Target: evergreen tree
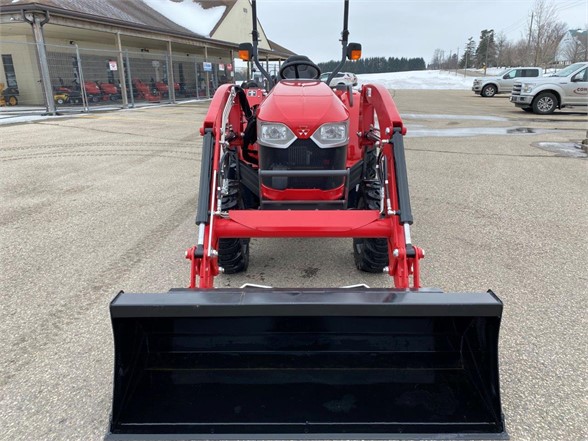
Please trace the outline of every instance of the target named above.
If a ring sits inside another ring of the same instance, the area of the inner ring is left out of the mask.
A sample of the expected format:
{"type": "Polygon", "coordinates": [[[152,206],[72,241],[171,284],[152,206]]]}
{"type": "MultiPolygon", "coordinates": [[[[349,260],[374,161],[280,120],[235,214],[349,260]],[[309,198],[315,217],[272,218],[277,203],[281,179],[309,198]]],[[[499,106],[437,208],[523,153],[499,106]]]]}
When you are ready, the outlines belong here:
{"type": "Polygon", "coordinates": [[[487,67],[496,65],[496,47],[494,35],[494,30],[490,29],[490,30],[485,29],[481,31],[479,43],[475,53],[475,65],[477,68],[481,68],[485,65],[487,67]]]}
{"type": "MultiPolygon", "coordinates": [[[[423,58],[415,58],[377,57],[369,57],[354,61],[347,61],[341,70],[358,74],[367,73],[381,73],[405,71],[418,70],[426,70],[426,65],[423,58]]],[[[337,61],[330,61],[317,64],[323,72],[329,72],[333,71],[339,62],[337,61]]]]}
{"type": "Polygon", "coordinates": [[[471,67],[474,65],[476,50],[476,44],[473,37],[469,37],[468,41],[467,43],[459,65],[460,68],[471,67]]]}

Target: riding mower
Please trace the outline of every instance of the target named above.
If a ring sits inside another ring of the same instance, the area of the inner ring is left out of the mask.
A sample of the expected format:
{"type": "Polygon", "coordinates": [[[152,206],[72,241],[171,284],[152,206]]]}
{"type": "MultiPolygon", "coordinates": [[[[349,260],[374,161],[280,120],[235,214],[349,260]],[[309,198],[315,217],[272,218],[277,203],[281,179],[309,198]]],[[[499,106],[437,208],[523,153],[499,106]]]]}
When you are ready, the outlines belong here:
{"type": "Polygon", "coordinates": [[[18,103],[18,98],[19,92],[17,88],[11,87],[5,88],[5,83],[0,83],[0,106],[16,106],[18,103]]]}
{"type": "Polygon", "coordinates": [[[100,89],[101,92],[105,100],[116,101],[122,99],[121,93],[119,88],[115,84],[97,81],[96,83],[100,89]]]}
{"type": "MultiPolygon", "coordinates": [[[[419,264],[425,253],[411,241],[412,217],[403,139],[407,130],[388,91],[379,84],[364,84],[358,91],[349,86],[329,88],[330,80],[321,83],[319,67],[303,55],[291,57],[281,67],[276,84],[258,60],[256,2],[252,1],[253,43],[240,44],[239,57],[254,62],[267,81],[268,90],[225,84],[217,89],[199,133],[203,135],[196,242],[185,254],[190,263],[189,287],[162,293],[119,293],[110,305],[115,347],[113,406],[107,440],[284,439],[508,439],[501,409],[498,364],[498,336],[503,304],[493,292],[451,293],[421,287],[419,264]],[[355,266],[360,270],[388,274],[394,288],[369,288],[364,285],[312,288],[275,288],[249,284],[238,288],[214,288],[214,277],[248,270],[251,238],[352,238],[355,266]]],[[[345,0],[341,61],[330,77],[340,71],[347,59],[356,60],[361,56],[361,45],[348,42],[348,0],[345,0]]]]}
{"type": "Polygon", "coordinates": [[[150,88],[148,84],[144,83],[141,79],[133,79],[132,81],[133,87],[135,91],[136,98],[140,99],[144,99],[150,102],[160,102],[161,98],[159,93],[156,89],[155,91],[150,88]]]}
{"type": "Polygon", "coordinates": [[[83,102],[80,88],[79,84],[75,80],[73,86],[66,86],[63,79],[59,76],[59,86],[54,87],[54,93],[53,97],[55,104],[61,105],[66,104],[80,104],[83,102]]]}

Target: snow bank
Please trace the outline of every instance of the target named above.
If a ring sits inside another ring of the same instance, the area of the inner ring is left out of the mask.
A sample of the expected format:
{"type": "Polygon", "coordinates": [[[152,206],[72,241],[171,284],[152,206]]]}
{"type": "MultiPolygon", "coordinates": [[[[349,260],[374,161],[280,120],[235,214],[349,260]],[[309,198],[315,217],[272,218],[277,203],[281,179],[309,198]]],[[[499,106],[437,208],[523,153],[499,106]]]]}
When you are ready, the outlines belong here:
{"type": "Polygon", "coordinates": [[[202,8],[199,4],[195,3],[191,0],[185,0],[179,3],[169,0],[141,0],[147,5],[170,20],[187,29],[201,36],[210,37],[210,33],[221,18],[225,10],[226,6],[219,6],[206,9],[202,8]]]}
{"type": "Polygon", "coordinates": [[[372,74],[363,74],[357,75],[360,84],[373,83],[378,83],[383,85],[389,89],[441,89],[464,90],[470,90],[474,79],[470,77],[463,78],[463,74],[448,73],[450,72],[435,70],[426,70],[424,71],[415,71],[372,74]]]}

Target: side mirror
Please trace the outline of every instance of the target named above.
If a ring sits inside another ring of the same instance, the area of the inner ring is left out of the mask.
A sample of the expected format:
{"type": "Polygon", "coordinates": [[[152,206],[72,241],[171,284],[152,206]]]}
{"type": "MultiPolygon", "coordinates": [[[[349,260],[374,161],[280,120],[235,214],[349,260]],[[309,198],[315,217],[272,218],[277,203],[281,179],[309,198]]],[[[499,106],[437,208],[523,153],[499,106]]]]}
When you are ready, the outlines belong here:
{"type": "Polygon", "coordinates": [[[348,59],[353,61],[357,60],[361,58],[361,53],[362,49],[361,44],[357,43],[349,43],[347,46],[347,57],[348,59]]]}
{"type": "Polygon", "coordinates": [[[581,72],[576,74],[572,77],[571,82],[580,82],[584,81],[584,72],[581,72]]]}
{"type": "Polygon", "coordinates": [[[253,45],[250,43],[240,43],[239,46],[238,50],[239,54],[239,59],[243,60],[244,61],[249,61],[252,59],[253,53],[253,45]]]}

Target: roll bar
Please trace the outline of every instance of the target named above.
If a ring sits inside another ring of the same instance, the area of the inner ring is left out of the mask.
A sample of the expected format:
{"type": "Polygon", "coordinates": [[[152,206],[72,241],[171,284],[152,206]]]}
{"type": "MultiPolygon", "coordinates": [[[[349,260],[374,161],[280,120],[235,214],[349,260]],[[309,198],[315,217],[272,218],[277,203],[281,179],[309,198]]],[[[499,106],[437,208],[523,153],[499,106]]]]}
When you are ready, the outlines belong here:
{"type": "MultiPolygon", "coordinates": [[[[343,30],[341,34],[342,52],[341,61],[331,73],[326,83],[329,84],[336,75],[343,67],[347,58],[354,60],[361,56],[361,45],[357,43],[348,43],[349,29],[348,31],[349,0],[344,0],[344,13],[343,30]]],[[[243,50],[249,52],[249,57],[255,64],[261,73],[266,78],[269,90],[273,87],[274,81],[259,61],[258,52],[259,33],[257,27],[257,19],[256,0],[252,0],[252,44],[246,43],[242,43],[239,47],[239,51],[243,50]]]]}
{"type": "Polygon", "coordinates": [[[258,49],[257,45],[259,40],[259,33],[257,29],[257,21],[256,4],[256,0],[252,0],[252,21],[253,19],[252,28],[252,42],[253,46],[252,57],[255,64],[259,70],[268,82],[268,89],[272,88],[274,84],[273,80],[269,74],[263,67],[259,61],[258,54],[258,49]]]}

